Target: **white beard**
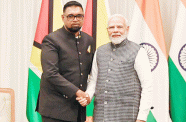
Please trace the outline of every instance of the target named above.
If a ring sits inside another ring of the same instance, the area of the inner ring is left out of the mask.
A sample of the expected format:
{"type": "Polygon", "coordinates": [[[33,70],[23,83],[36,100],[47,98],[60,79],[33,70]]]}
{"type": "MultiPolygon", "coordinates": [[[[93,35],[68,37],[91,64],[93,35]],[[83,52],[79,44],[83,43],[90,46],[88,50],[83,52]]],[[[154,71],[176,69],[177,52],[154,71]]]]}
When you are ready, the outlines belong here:
{"type": "MultiPolygon", "coordinates": [[[[112,36],[117,34],[113,34],[109,37],[111,41],[113,44],[119,44],[128,36],[125,34],[122,35],[118,38],[113,38],[112,36]]],[[[118,34],[116,35],[121,35],[119,34],[118,34]]]]}

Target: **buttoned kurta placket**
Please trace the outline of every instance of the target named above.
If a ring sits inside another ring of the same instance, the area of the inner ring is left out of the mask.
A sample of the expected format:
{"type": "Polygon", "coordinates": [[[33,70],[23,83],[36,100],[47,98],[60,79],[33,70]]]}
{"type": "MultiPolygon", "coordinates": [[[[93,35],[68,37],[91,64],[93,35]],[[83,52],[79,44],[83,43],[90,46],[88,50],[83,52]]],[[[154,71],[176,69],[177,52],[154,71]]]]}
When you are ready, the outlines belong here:
{"type": "Polygon", "coordinates": [[[107,122],[108,121],[109,109],[108,109],[109,107],[112,103],[112,99],[109,98],[109,96],[113,94],[112,93],[110,94],[111,89],[110,91],[109,89],[111,88],[109,87],[114,85],[113,78],[111,76],[115,73],[115,69],[114,66],[117,62],[116,57],[117,53],[117,49],[115,46],[111,48],[110,56],[107,58],[109,58],[108,61],[108,68],[106,80],[105,84],[104,97],[104,117],[103,122],[107,122]]]}

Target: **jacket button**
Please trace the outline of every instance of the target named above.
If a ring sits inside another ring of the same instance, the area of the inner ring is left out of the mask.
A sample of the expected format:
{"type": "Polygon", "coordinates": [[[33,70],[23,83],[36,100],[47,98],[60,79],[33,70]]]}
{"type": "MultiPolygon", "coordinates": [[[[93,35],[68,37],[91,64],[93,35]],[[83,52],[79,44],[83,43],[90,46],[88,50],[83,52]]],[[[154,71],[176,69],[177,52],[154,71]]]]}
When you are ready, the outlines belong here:
{"type": "Polygon", "coordinates": [[[107,101],[105,101],[104,104],[107,104],[107,101]]]}
{"type": "Polygon", "coordinates": [[[81,87],[84,85],[80,84],[81,87]]]}
{"type": "Polygon", "coordinates": [[[81,77],[83,74],[84,73],[81,73],[81,77]]]}
{"type": "Polygon", "coordinates": [[[81,55],[81,52],[79,52],[79,55],[81,55]]]}

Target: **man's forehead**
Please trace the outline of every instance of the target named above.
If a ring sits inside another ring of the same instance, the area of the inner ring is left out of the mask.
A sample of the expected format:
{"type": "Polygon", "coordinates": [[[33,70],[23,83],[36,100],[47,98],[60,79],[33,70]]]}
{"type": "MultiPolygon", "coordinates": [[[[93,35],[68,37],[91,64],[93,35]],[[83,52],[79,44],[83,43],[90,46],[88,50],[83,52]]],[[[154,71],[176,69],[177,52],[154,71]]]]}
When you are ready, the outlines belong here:
{"type": "Polygon", "coordinates": [[[114,17],[116,18],[112,18],[109,22],[109,26],[110,25],[116,24],[115,25],[117,24],[118,25],[123,25],[125,21],[125,20],[119,17],[114,17]]]}
{"type": "Polygon", "coordinates": [[[125,25],[121,22],[117,23],[119,22],[114,23],[116,22],[111,22],[110,21],[109,26],[121,26],[125,25]]]}
{"type": "Polygon", "coordinates": [[[81,7],[77,6],[69,6],[71,7],[67,7],[64,13],[71,14],[78,13],[83,14],[84,13],[81,7]]]}

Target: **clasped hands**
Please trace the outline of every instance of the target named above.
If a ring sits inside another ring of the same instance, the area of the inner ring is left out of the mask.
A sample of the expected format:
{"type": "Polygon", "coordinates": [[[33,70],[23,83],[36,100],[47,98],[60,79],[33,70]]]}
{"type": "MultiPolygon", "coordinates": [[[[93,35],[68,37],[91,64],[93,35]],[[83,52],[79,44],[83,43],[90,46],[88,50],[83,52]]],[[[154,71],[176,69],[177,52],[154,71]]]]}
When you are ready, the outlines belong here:
{"type": "Polygon", "coordinates": [[[80,104],[80,105],[84,107],[90,103],[91,102],[89,94],[84,92],[85,91],[79,90],[76,92],[76,97],[77,95],[76,99],[80,104]]]}

